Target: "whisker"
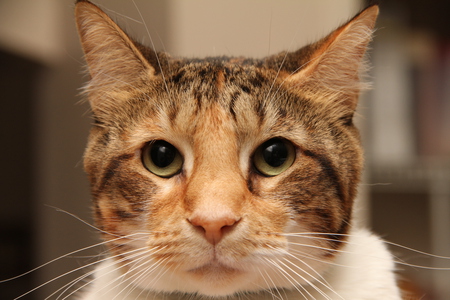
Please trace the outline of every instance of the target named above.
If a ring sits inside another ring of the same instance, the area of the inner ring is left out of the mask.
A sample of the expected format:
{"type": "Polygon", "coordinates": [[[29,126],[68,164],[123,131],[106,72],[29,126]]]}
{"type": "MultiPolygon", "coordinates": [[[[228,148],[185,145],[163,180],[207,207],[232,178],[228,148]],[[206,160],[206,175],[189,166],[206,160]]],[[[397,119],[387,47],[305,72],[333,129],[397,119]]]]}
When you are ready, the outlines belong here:
{"type": "MultiPolygon", "coordinates": [[[[416,253],[426,256],[440,259],[449,260],[450,257],[442,256],[433,254],[418,250],[405,246],[395,243],[387,241],[382,241],[389,245],[397,247],[416,253]]],[[[430,270],[445,271],[449,271],[450,268],[446,267],[436,267],[426,266],[409,263],[403,261],[396,256],[394,261],[396,264],[410,267],[430,270]]],[[[292,244],[301,246],[314,248],[328,251],[332,251],[341,253],[345,253],[361,255],[368,255],[361,253],[359,253],[337,249],[333,249],[329,248],[312,245],[297,243],[289,242],[292,244]]],[[[304,234],[302,232],[297,234],[287,234],[285,235],[301,236],[304,234]]],[[[318,234],[329,235],[329,233],[305,233],[313,235],[318,234]]],[[[347,234],[336,234],[334,235],[348,236],[352,236],[347,234]]],[[[368,257],[380,258],[372,255],[368,257]]],[[[356,243],[347,242],[343,242],[350,244],[354,244],[356,243]]],[[[311,237],[304,236],[302,237],[309,238],[315,238],[311,237]]],[[[314,259],[313,256],[309,258],[314,259]]]]}
{"type": "Polygon", "coordinates": [[[408,263],[406,262],[395,260],[394,262],[397,264],[414,268],[424,269],[428,270],[443,271],[450,271],[450,267],[447,268],[443,267],[433,267],[420,265],[408,263]]]}
{"type": "MultiPolygon", "coordinates": [[[[92,275],[97,270],[93,269],[95,270],[90,271],[85,274],[84,274],[73,280],[57,290],[47,297],[47,299],[49,298],[58,292],[62,289],[65,288],[65,290],[60,294],[62,295],[63,294],[70,288],[75,284],[84,279],[92,275]]],[[[62,277],[69,274],[77,271],[94,265],[99,264],[111,258],[113,258],[120,257],[121,253],[117,255],[103,258],[97,261],[90,263],[78,268],[64,274],[60,275],[62,277]]],[[[139,251],[141,249],[134,249],[127,252],[125,253],[128,254],[139,251]]],[[[59,296],[58,296],[57,300],[61,297],[59,296]]],[[[118,261],[122,261],[122,258],[121,260],[118,261]]]]}
{"type": "MultiPolygon", "coordinates": [[[[139,284],[135,284],[135,286],[131,289],[128,288],[134,283],[135,283],[143,278],[147,275],[151,273],[155,269],[161,265],[168,258],[164,259],[164,260],[156,262],[156,263],[149,260],[147,260],[142,263],[141,262],[138,266],[138,261],[134,262],[134,266],[124,274],[120,277],[124,277],[129,273],[131,273],[140,268],[142,269],[126,279],[131,281],[123,288],[121,292],[117,293],[119,294],[128,289],[129,289],[128,294],[127,292],[127,296],[135,289],[136,289],[139,284]],[[145,265],[151,264],[151,267],[145,267],[145,265]],[[134,279],[133,278],[133,277],[138,277],[134,279]]],[[[150,258],[150,254],[149,252],[145,257],[141,258],[140,261],[146,258],[150,258]]],[[[156,253],[164,249],[165,247],[164,248],[160,248],[158,251],[151,253],[152,254],[156,253]]]]}
{"type": "MultiPolygon", "coordinates": [[[[137,269],[141,268],[147,264],[152,263],[153,265],[149,268],[144,268],[136,273],[132,275],[125,280],[131,280],[131,282],[126,285],[118,295],[126,290],[135,282],[137,281],[132,278],[137,276],[139,278],[146,274],[146,273],[150,273],[163,262],[154,263],[149,260],[147,260],[151,255],[156,253],[164,249],[166,247],[159,248],[155,251],[152,251],[157,248],[152,248],[148,249],[144,247],[139,249],[144,252],[134,256],[137,257],[141,255],[145,255],[138,259],[121,266],[121,267],[129,265],[133,265],[129,270],[111,282],[106,286],[102,287],[101,291],[117,281],[122,280],[129,274],[133,272],[137,269]],[[145,262],[138,264],[140,260],[145,262]]],[[[125,257],[124,260],[130,259],[130,257],[125,257]]],[[[132,292],[132,289],[128,291],[128,294],[132,292]]],[[[109,271],[105,276],[110,273],[109,271]]],[[[133,288],[137,288],[137,284],[136,286],[133,288]]],[[[92,281],[88,283],[89,285],[92,281]]]]}
{"type": "Polygon", "coordinates": [[[76,278],[55,291],[44,299],[44,300],[51,299],[49,298],[59,293],[58,297],[55,299],[57,300],[74,286],[81,281],[95,273],[95,270],[92,270],[81,275],[76,278]]]}
{"type": "Polygon", "coordinates": [[[268,259],[266,260],[278,269],[276,270],[282,271],[278,273],[281,274],[285,279],[289,281],[294,288],[302,295],[304,299],[308,299],[307,298],[305,295],[299,288],[301,288],[311,297],[313,296],[300,284],[293,278],[292,277],[287,271],[280,267],[277,263],[270,259],[268,259]],[[295,282],[291,281],[294,280],[295,282]],[[290,277],[291,279],[288,278],[290,277]]]}
{"type": "MultiPolygon", "coordinates": [[[[13,299],[15,300],[19,299],[37,290],[50,283],[67,275],[75,272],[91,265],[98,263],[99,262],[95,262],[72,270],[64,273],[55,277],[48,281],[34,288],[19,296],[13,299]]],[[[49,263],[44,264],[45,265],[49,263]]],[[[51,260],[50,262],[52,262],[51,260]]]]}
{"type": "MultiPolygon", "coordinates": [[[[141,270],[141,271],[138,272],[141,273],[135,281],[136,282],[140,281],[138,282],[142,283],[145,278],[155,270],[162,265],[169,259],[165,258],[157,263],[152,265],[151,268],[141,270]]],[[[164,275],[168,270],[166,267],[165,270],[163,274],[159,275],[159,273],[147,284],[147,288],[151,284],[156,280],[160,280],[157,278],[160,277],[164,275]]],[[[146,290],[150,291],[150,289],[146,288],[145,289],[141,289],[141,291],[139,294],[139,296],[146,290]]],[[[139,284],[135,284],[135,290],[139,284]]],[[[130,290],[128,294],[132,292],[132,290],[130,290]]],[[[129,286],[133,283],[131,283],[127,286],[129,286]]]]}
{"type": "MultiPolygon", "coordinates": [[[[327,295],[311,281],[303,276],[299,273],[281,261],[278,262],[281,264],[292,272],[299,277],[315,290],[327,299],[330,300],[332,299],[327,295]]],[[[296,268],[300,270],[303,273],[311,277],[316,280],[316,278],[299,266],[296,266],[296,268]]],[[[290,275],[288,272],[289,276],[291,276],[293,275],[290,275]]]]}
{"type": "MultiPolygon", "coordinates": [[[[124,238],[125,236],[124,237],[120,237],[112,240],[99,242],[99,243],[79,249],[60,256],[45,263],[41,264],[41,265],[21,274],[14,277],[3,280],[0,281],[0,284],[3,283],[14,280],[27,275],[40,269],[63,258],[68,257],[79,252],[80,252],[100,246],[105,245],[110,242],[112,241],[116,241],[124,238]]],[[[132,236],[133,234],[129,235],[132,236]]]]}
{"type": "MultiPolygon", "coordinates": [[[[149,284],[157,284],[155,283],[166,274],[169,270],[169,268],[160,268],[159,272],[155,275],[153,279],[147,285],[147,287],[151,285],[149,284]]],[[[160,266],[163,262],[166,266],[167,264],[167,260],[169,260],[168,258],[163,260],[162,259],[160,266]]],[[[159,268],[159,265],[158,266],[159,268]]]]}
{"type": "Polygon", "coordinates": [[[284,236],[288,236],[292,235],[295,236],[299,235],[303,236],[304,235],[330,235],[345,236],[350,237],[354,235],[350,234],[335,233],[321,232],[297,232],[295,233],[280,233],[278,234],[284,236]]]}
{"type": "MultiPolygon", "coordinates": [[[[110,75],[106,72],[104,72],[100,70],[98,70],[97,74],[101,74],[101,75],[113,80],[119,83],[121,83],[133,89],[134,89],[138,88],[134,85],[130,83],[117,78],[110,75]]],[[[98,83],[98,81],[95,85],[95,89],[107,88],[111,89],[112,88],[110,83],[106,82],[102,83],[98,83]]],[[[90,84],[88,83],[86,87],[85,85],[84,92],[87,92],[92,88],[90,84]]]]}
{"type": "Polygon", "coordinates": [[[331,238],[320,237],[314,236],[307,236],[292,234],[293,235],[287,234],[281,234],[279,235],[286,236],[301,237],[301,238],[318,240],[334,242],[351,245],[357,245],[356,243],[348,241],[349,240],[339,240],[331,238]]]}
{"type": "MultiPolygon", "coordinates": [[[[290,41],[290,45],[288,48],[278,69],[275,77],[271,85],[267,94],[267,96],[264,100],[265,103],[269,97],[275,83],[278,78],[282,68],[292,48],[294,40],[294,38],[290,41]]],[[[270,101],[272,101],[278,93],[281,88],[289,77],[291,77],[306,65],[310,63],[312,61],[319,58],[318,56],[317,58],[313,58],[302,65],[296,69],[291,73],[283,80],[278,88],[273,95],[270,101]]],[[[271,21],[272,23],[272,18],[271,21]]],[[[270,38],[270,33],[269,36],[270,38]]]]}
{"type": "MultiPolygon", "coordinates": [[[[284,64],[289,53],[287,52],[286,52],[280,65],[278,69],[274,79],[272,82],[268,92],[267,93],[266,97],[264,98],[263,103],[266,103],[271,95],[272,90],[278,78],[284,64]]],[[[277,93],[278,89],[277,90],[272,98],[273,99],[277,93]]]]}
{"type": "MultiPolygon", "coordinates": [[[[358,255],[362,255],[366,257],[369,257],[379,259],[385,259],[380,257],[372,255],[368,255],[363,253],[338,249],[329,248],[321,246],[307,244],[299,243],[289,242],[290,244],[299,246],[312,248],[327,251],[335,252],[345,254],[358,255]]],[[[291,249],[291,252],[296,252],[300,254],[302,254],[303,257],[307,258],[321,262],[342,267],[350,268],[354,268],[354,267],[343,265],[341,265],[331,261],[324,261],[297,249],[291,249]]]]}
{"type": "Polygon", "coordinates": [[[269,56],[271,51],[270,49],[271,47],[272,28],[273,16],[273,11],[271,11],[270,18],[268,34],[268,51],[267,56],[269,56]]]}
{"type": "Polygon", "coordinates": [[[44,205],[46,206],[55,210],[55,211],[64,213],[72,217],[86,225],[94,229],[99,232],[118,237],[121,235],[119,235],[105,231],[97,227],[82,219],[74,214],[60,208],[54,206],[48,205],[44,205]]]}
{"type": "MultiPolygon", "coordinates": [[[[91,280],[82,285],[73,291],[63,298],[61,299],[64,300],[71,296],[77,292],[90,284],[96,280],[96,278],[95,278],[91,280]]],[[[79,282],[100,270],[106,269],[107,268],[111,266],[109,265],[99,269],[95,269],[91,271],[86,274],[79,277],[75,283],[79,282]]],[[[133,252],[138,252],[134,254],[133,253],[132,258],[135,257],[145,254],[146,247],[141,247],[143,248],[134,249],[125,253],[126,254],[129,254],[133,252]]],[[[122,253],[111,257],[107,257],[96,263],[104,262],[112,258],[121,257],[119,256],[125,255],[122,253]]],[[[124,257],[117,260],[116,259],[115,263],[120,263],[125,261],[129,259],[129,257],[124,257]]],[[[114,271],[114,270],[104,274],[106,275],[114,271]]],[[[132,263],[132,262],[122,265],[125,266],[129,264],[132,263]]]]}
{"type": "MultiPolygon", "coordinates": [[[[283,86],[286,81],[296,73],[300,70],[306,65],[315,60],[321,58],[319,57],[315,57],[308,61],[304,63],[304,64],[297,68],[282,80],[279,86],[275,92],[274,91],[272,98],[269,100],[272,102],[278,94],[278,93],[283,86]]],[[[271,91],[273,86],[278,78],[280,72],[289,53],[290,52],[286,52],[286,53],[281,64],[274,81],[271,86],[269,92],[271,91]]],[[[295,88],[290,88],[285,91],[293,90],[295,88]]],[[[280,94],[283,95],[285,94],[280,94]]]]}
{"type": "MultiPolygon", "coordinates": [[[[61,259],[86,250],[105,245],[111,242],[119,240],[126,238],[132,237],[132,236],[141,233],[136,233],[106,241],[105,241],[86,247],[73,251],[58,257],[47,262],[31,270],[17,276],[10,278],[6,280],[0,281],[0,283],[11,281],[29,274],[42,268],[61,259]]],[[[19,299],[39,289],[48,284],[66,276],[73,273],[88,267],[99,263],[104,260],[99,260],[101,261],[96,261],[77,268],[59,275],[57,277],[53,278],[26,292],[15,298],[14,300],[19,299]]]]}
{"type": "MultiPolygon", "coordinates": [[[[145,262],[141,264],[138,266],[142,266],[148,263],[149,254],[148,251],[145,251],[144,255],[136,260],[135,261],[131,261],[128,263],[124,265],[120,266],[120,268],[131,265],[129,269],[127,271],[116,278],[107,285],[102,287],[99,291],[106,289],[106,288],[115,283],[118,282],[118,284],[125,282],[125,280],[131,280],[134,275],[128,278],[126,278],[128,274],[134,272],[132,271],[138,267],[134,267],[138,262],[143,261],[145,262]]],[[[126,286],[119,292],[116,295],[113,299],[114,299],[122,293],[130,284],[126,286]]]]}
{"type": "Polygon", "coordinates": [[[265,269],[264,272],[266,273],[267,277],[271,282],[271,285],[267,282],[266,277],[262,273],[259,267],[258,270],[261,276],[265,282],[266,284],[269,288],[265,289],[265,290],[271,294],[273,299],[275,299],[275,297],[278,299],[283,300],[283,298],[278,288],[277,289],[275,284],[265,269]],[[275,295],[272,291],[273,289],[270,288],[272,285],[278,294],[279,296],[279,297],[275,295]]]}
{"type": "MultiPolygon", "coordinates": [[[[315,273],[323,282],[321,282],[323,285],[331,289],[331,286],[323,276],[307,263],[291,253],[282,248],[280,248],[270,247],[275,250],[283,253],[283,254],[288,256],[296,260],[305,265],[315,273]]],[[[295,266],[296,266],[294,263],[287,259],[286,259],[288,262],[295,266]]],[[[311,276],[311,277],[320,282],[318,279],[313,276],[311,276]]]]}
{"type": "MultiPolygon", "coordinates": [[[[384,243],[389,245],[403,249],[429,257],[446,260],[450,260],[450,257],[438,255],[411,248],[400,244],[384,240],[383,241],[384,243]]],[[[327,233],[303,232],[301,233],[285,233],[279,234],[285,236],[300,236],[306,238],[310,238],[314,239],[315,238],[324,240],[328,239],[324,238],[309,236],[307,235],[329,235],[344,236],[351,237],[351,234],[343,234],[327,233]]],[[[396,261],[396,263],[403,264],[408,266],[424,268],[429,268],[432,270],[450,270],[450,268],[438,268],[422,266],[419,266],[412,264],[405,263],[400,261],[396,261]]],[[[339,240],[339,242],[356,245],[357,244],[347,241],[339,240]]],[[[334,241],[332,238],[330,241],[334,241]]],[[[333,251],[341,252],[337,250],[333,251]]]]}
{"type": "MultiPolygon", "coordinates": [[[[58,299],[67,291],[73,286],[82,280],[90,276],[96,272],[96,269],[93,269],[93,270],[86,273],[73,280],[54,292],[45,299],[49,298],[58,292],[62,289],[64,288],[66,289],[62,292],[61,292],[57,299],[58,299]]],[[[99,264],[112,258],[120,257],[121,254],[105,257],[95,262],[83,266],[83,268],[89,267],[95,264],[99,264]]],[[[141,249],[134,249],[124,253],[127,254],[138,251],[141,249]]],[[[119,260],[120,261],[123,259],[119,260]]]]}
{"type": "Polygon", "coordinates": [[[308,264],[299,258],[291,254],[289,254],[289,255],[297,260],[301,263],[305,265],[310,269],[316,274],[318,275],[320,279],[319,279],[307,272],[291,261],[285,258],[285,262],[286,261],[295,267],[300,269],[300,270],[308,275],[312,278],[317,282],[321,284],[326,288],[337,296],[341,299],[344,300],[332,287],[324,277],[318,272],[308,264]]]}
{"type": "Polygon", "coordinates": [[[146,31],[149,37],[152,47],[153,51],[155,51],[155,54],[157,62],[161,72],[162,77],[165,87],[166,91],[168,94],[170,98],[172,98],[170,90],[168,87],[166,78],[165,77],[160,59],[158,54],[155,49],[155,45],[152,37],[151,36],[149,29],[144,19],[140,10],[134,0],[132,0],[132,2],[136,9],[144,25],[146,31]]]}
{"type": "MultiPolygon", "coordinates": [[[[387,244],[407,250],[413,252],[427,256],[440,259],[449,260],[450,260],[450,257],[437,255],[414,249],[409,247],[405,246],[395,243],[387,241],[383,241],[387,244]]],[[[447,269],[448,271],[448,268],[447,269]]]]}
{"type": "Polygon", "coordinates": [[[316,261],[322,263],[335,266],[347,268],[356,268],[355,266],[351,266],[339,264],[333,261],[329,261],[323,260],[317,257],[303,251],[297,250],[299,249],[291,249],[290,251],[295,253],[301,256],[301,257],[316,261]]]}
{"type": "Polygon", "coordinates": [[[292,242],[289,242],[289,244],[294,245],[310,248],[318,249],[328,251],[343,253],[355,253],[353,252],[344,250],[329,248],[321,246],[308,244],[292,242]]]}
{"type": "Polygon", "coordinates": [[[131,17],[120,13],[114,10],[110,9],[109,9],[103,5],[97,4],[103,11],[107,11],[109,12],[108,14],[112,13],[113,14],[122,17],[120,18],[128,19],[136,23],[141,24],[142,24],[142,22],[131,17]]]}
{"type": "Polygon", "coordinates": [[[128,279],[129,283],[121,289],[113,299],[113,300],[117,297],[124,292],[127,292],[124,298],[127,299],[131,293],[137,289],[139,284],[138,281],[146,274],[147,270],[152,270],[148,272],[151,273],[156,266],[153,262],[151,267],[149,269],[145,266],[151,263],[148,259],[142,263],[140,263],[140,261],[144,259],[145,258],[141,258],[140,260],[135,262],[135,265],[136,266],[130,267],[132,268],[120,277],[124,278],[126,274],[130,273],[139,268],[143,268],[141,270],[127,278],[128,279]],[[136,265],[139,261],[139,265],[136,265]]]}

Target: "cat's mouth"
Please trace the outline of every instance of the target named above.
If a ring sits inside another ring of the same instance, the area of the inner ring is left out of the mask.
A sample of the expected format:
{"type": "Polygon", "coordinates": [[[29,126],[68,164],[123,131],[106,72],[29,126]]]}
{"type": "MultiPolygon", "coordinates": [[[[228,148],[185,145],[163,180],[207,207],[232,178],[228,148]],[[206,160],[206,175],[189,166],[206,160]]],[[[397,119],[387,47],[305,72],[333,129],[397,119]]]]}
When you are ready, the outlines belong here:
{"type": "Polygon", "coordinates": [[[214,259],[206,264],[202,265],[202,266],[191,269],[188,270],[188,273],[199,276],[218,276],[218,275],[222,276],[226,276],[235,275],[239,273],[242,273],[243,271],[237,268],[230,266],[224,264],[220,262],[215,258],[214,259]]]}

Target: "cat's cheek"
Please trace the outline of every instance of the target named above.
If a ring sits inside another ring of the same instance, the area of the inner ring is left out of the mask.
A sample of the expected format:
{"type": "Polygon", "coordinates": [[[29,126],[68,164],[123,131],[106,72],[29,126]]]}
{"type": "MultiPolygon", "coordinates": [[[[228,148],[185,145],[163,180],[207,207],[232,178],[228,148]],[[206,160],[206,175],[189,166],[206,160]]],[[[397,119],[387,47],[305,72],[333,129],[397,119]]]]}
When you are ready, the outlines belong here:
{"type": "MultiPolygon", "coordinates": [[[[116,212],[113,210],[104,210],[103,214],[104,216],[102,221],[101,226],[106,233],[107,234],[103,235],[104,239],[108,241],[114,241],[114,245],[118,241],[126,240],[126,243],[132,245],[132,241],[137,240],[141,240],[145,238],[145,234],[142,228],[144,228],[144,219],[139,217],[126,219],[122,218],[118,218],[116,212]]],[[[140,242],[135,245],[137,247],[142,247],[143,243],[140,242]]]]}

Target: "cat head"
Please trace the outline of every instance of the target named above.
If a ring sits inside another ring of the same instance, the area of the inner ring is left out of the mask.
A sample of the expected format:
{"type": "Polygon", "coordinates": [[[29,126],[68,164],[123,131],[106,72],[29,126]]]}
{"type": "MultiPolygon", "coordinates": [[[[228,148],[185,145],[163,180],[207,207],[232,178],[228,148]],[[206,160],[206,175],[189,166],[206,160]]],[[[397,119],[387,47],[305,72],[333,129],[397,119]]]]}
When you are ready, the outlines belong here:
{"type": "Polygon", "coordinates": [[[352,223],[352,208],[362,167],[362,154],[358,132],[352,121],[359,95],[364,86],[359,77],[378,11],[377,6],[371,6],[319,41],[293,52],[284,52],[262,59],[215,57],[200,59],[173,58],[169,54],[157,52],[134,41],[96,6],[87,1],[77,1],[76,20],[91,79],[85,88],[95,121],[85,155],[85,168],[91,183],[96,221],[123,276],[133,284],[149,290],[186,292],[215,296],[280,287],[292,288],[296,284],[306,284],[325,271],[338,254],[352,223]]]}

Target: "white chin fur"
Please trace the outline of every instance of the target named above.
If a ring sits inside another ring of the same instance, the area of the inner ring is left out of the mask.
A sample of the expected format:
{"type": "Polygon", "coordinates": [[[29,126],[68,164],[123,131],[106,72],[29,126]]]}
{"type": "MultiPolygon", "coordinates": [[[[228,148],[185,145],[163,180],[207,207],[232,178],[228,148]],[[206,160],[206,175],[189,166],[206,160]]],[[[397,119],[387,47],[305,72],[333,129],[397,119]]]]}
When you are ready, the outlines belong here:
{"type": "MultiPolygon", "coordinates": [[[[347,243],[329,269],[323,275],[324,279],[328,282],[332,289],[325,287],[322,283],[315,282],[316,288],[311,286],[304,286],[279,292],[283,299],[311,299],[380,300],[401,300],[394,273],[394,263],[391,256],[382,240],[365,230],[353,230],[347,243]]],[[[85,300],[123,300],[128,299],[132,300],[147,299],[185,299],[185,297],[178,294],[170,296],[153,291],[130,286],[128,281],[117,280],[121,275],[110,258],[97,267],[92,283],[80,299],[85,300]]],[[[195,286],[194,282],[185,281],[181,290],[188,292],[195,292],[199,290],[205,295],[212,296],[231,294],[237,290],[257,290],[258,286],[263,287],[267,286],[267,282],[253,273],[248,276],[243,276],[229,287],[223,286],[205,285],[200,288],[195,286]]],[[[180,287],[173,287],[174,279],[169,273],[167,276],[162,276],[155,284],[165,288],[157,289],[161,291],[171,289],[180,291],[180,287]]],[[[245,299],[272,299],[272,294],[263,292],[262,294],[244,296],[245,299]]],[[[186,299],[198,299],[187,294],[186,299]]]]}

